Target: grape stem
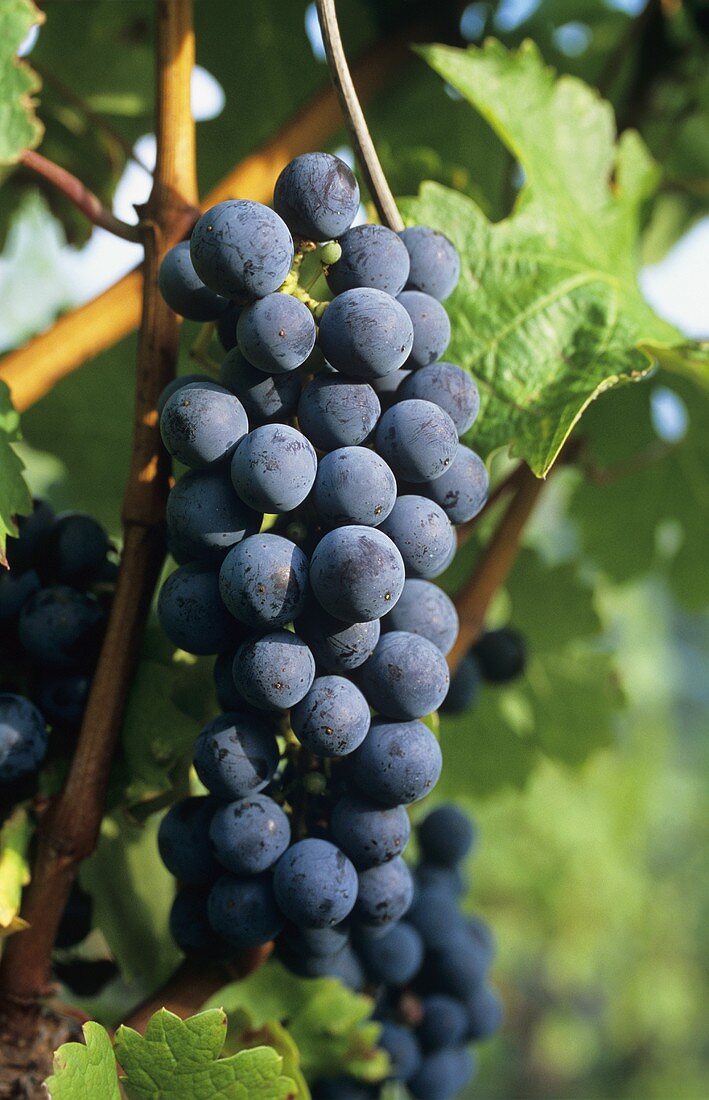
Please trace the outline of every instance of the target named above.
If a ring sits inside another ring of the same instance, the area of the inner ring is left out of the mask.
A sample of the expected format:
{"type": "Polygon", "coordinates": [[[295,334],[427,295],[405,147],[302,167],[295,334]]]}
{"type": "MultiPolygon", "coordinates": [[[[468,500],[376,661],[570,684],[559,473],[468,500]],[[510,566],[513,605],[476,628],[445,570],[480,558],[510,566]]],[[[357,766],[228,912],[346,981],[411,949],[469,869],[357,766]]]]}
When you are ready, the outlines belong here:
{"type": "Polygon", "coordinates": [[[356,91],[344,50],[337,17],[335,0],[315,0],[328,65],[345,123],[370,194],[382,224],[396,232],[404,229],[404,224],[380,162],[356,91]]]}
{"type": "MultiPolygon", "coordinates": [[[[97,297],[60,317],[52,327],[4,357],[0,366],[0,379],[10,387],[14,407],[21,413],[52,390],[57,383],[89,361],[93,361],[137,328],[140,321],[143,268],[139,266],[97,297]]],[[[239,194],[247,194],[254,200],[270,203],[275,178],[288,161],[305,149],[319,148],[340,128],[341,120],[334,89],[328,87],[320,92],[274,136],[228,172],[201,203],[201,210],[239,194]]],[[[395,37],[378,43],[365,53],[355,70],[362,97],[366,100],[395,79],[398,71],[412,60],[409,45],[411,41],[426,41],[442,30],[434,18],[418,23],[404,23],[395,37]]],[[[171,244],[183,238],[190,230],[197,216],[195,211],[186,211],[184,219],[173,224],[171,244]]]]}
{"type": "Polygon", "coordinates": [[[122,239],[135,243],[141,242],[140,226],[122,221],[103,205],[99,198],[74,175],[65,169],[36,151],[27,149],[20,157],[19,164],[40,176],[62,194],[96,226],[105,230],[122,239]]]}
{"type": "Polygon", "coordinates": [[[16,1048],[23,1049],[28,1060],[40,1026],[40,999],[51,993],[51,955],[57,928],[80,862],[94,851],[104,811],[112,757],[119,735],[146,618],[164,558],[164,511],[168,488],[169,464],[161,446],[155,409],[160,392],[175,374],[180,323],[158,294],[157,275],[160,262],[174,235],[174,225],[184,220],[184,211],[196,201],[195,138],[190,103],[190,79],[194,61],[192,0],[156,0],[157,161],[151,195],[141,214],[141,236],[145,252],[142,317],[138,347],[134,435],[130,470],[123,505],[124,542],[118,577],[105,635],[75,752],[63,790],[40,820],[31,883],[24,896],[22,914],[31,927],[8,940],[0,967],[0,1042],[5,1064],[17,1064],[16,1048]]]}

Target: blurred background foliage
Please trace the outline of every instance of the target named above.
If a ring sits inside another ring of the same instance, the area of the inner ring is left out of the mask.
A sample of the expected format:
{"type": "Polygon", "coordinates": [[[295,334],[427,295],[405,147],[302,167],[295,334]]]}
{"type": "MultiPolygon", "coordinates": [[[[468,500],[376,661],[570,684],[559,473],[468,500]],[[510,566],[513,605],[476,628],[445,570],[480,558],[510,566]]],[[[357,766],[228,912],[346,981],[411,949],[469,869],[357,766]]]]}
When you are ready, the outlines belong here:
{"type": "MultiPolygon", "coordinates": [[[[707,675],[707,392],[696,379],[660,374],[597,400],[581,424],[578,461],[553,473],[516,568],[492,610],[491,625],[510,623],[528,637],[530,658],[524,678],[505,688],[484,687],[470,714],[441,721],[446,765],[438,794],[465,802],[481,823],[482,843],[471,867],[470,904],[491,920],[501,943],[496,975],[508,1008],[507,1027],[486,1049],[471,1097],[696,1100],[709,1095],[707,970],[709,966],[707,675]]],[[[663,169],[659,190],[644,212],[641,280],[657,311],[694,337],[709,336],[709,317],[692,308],[702,271],[707,286],[709,155],[708,5],[699,0],[502,0],[498,3],[400,0],[349,0],[340,4],[344,36],[352,57],[383,50],[391,71],[366,111],[395,193],[410,196],[429,178],[466,193],[495,221],[509,214],[521,182],[519,167],[483,119],[402,43],[436,41],[462,45],[493,35],[511,47],[532,37],[548,65],[593,84],[615,107],[620,127],[637,127],[663,169]],[[704,243],[703,270],[694,262],[698,240],[704,243]]],[[[146,196],[152,145],[151,4],[45,0],[46,23],[27,50],[43,81],[39,112],[46,128],[42,152],[74,171],[124,217],[146,196]]],[[[192,689],[209,676],[197,661],[186,692],[183,667],[168,683],[148,674],[135,688],[177,709],[168,713],[136,694],[126,726],[124,760],[132,816],[121,805],[106,823],[99,851],[82,872],[87,885],[115,883],[98,922],[125,975],[87,1009],[109,1022],[168,973],[176,959],[164,940],[171,883],[155,857],[154,818],[142,829],[140,805],[169,789],[185,737],[185,713],[198,720],[192,689]],[[161,746],[160,713],[168,715],[172,730],[161,746]]],[[[205,190],[302,108],[327,82],[312,7],[300,0],[196,0],[199,73],[195,86],[201,188],[205,190]]],[[[22,418],[31,488],[57,505],[92,511],[117,537],[130,442],[135,342],[131,337],[66,379],[22,418]]],[[[127,271],[137,260],[134,247],[88,230],[74,211],[18,170],[0,188],[0,343],[13,347],[127,271]]],[[[452,590],[463,581],[489,529],[486,522],[445,579],[452,590]]],[[[191,325],[184,326],[182,371],[190,370],[191,325]]],[[[145,659],[161,660],[160,643],[149,638],[145,659]]],[[[509,460],[498,454],[492,468],[502,477],[509,460]]],[[[329,148],[343,150],[345,135],[333,133],[329,148]]]]}

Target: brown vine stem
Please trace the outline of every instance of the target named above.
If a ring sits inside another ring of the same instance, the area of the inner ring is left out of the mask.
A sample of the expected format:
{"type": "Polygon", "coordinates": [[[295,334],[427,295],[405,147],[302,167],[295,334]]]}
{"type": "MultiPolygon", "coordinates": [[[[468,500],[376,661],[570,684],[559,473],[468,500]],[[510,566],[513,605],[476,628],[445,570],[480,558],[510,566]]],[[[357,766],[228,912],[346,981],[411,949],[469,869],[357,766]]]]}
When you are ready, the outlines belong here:
{"type": "Polygon", "coordinates": [[[532,512],[544,485],[544,481],[535,477],[525,466],[518,476],[515,493],[500,521],[498,526],[485,548],[470,579],[457,595],[455,602],[460,620],[460,630],[455,644],[448,657],[449,670],[454,673],[463,657],[478,638],[483,628],[485,616],[493,596],[505,581],[516,559],[524,527],[532,512]]]}
{"type": "MultiPolygon", "coordinates": [[[[0,364],[0,379],[10,387],[15,408],[22,412],[46,395],[63,378],[113,346],[136,329],[140,321],[142,269],[137,268],[96,298],[59,318],[51,328],[5,356],[0,364]]],[[[302,151],[317,148],[329,140],[341,125],[338,101],[333,89],[329,87],[320,92],[271,139],[243,160],[217,184],[201,203],[202,210],[223,200],[241,195],[258,201],[269,202],[277,175],[289,160],[302,151]]],[[[409,42],[426,40],[439,29],[435,22],[405,25],[397,35],[370,48],[353,68],[363,101],[367,101],[394,79],[403,65],[412,62],[409,42]]],[[[175,222],[173,243],[188,232],[193,221],[192,216],[180,226],[175,222]]]]}
{"type": "Polygon", "coordinates": [[[338,24],[335,0],[316,0],[316,6],[330,73],[339,102],[343,117],[369,191],[382,224],[397,232],[404,228],[404,224],[378,157],[355,87],[347,60],[338,24]]]}
{"type": "Polygon", "coordinates": [[[20,159],[19,163],[51,184],[85,215],[91,223],[108,231],[119,238],[136,243],[141,240],[139,226],[127,223],[118,218],[102,204],[99,198],[74,175],[34,150],[25,150],[20,159]]]}
{"type": "Polygon", "coordinates": [[[9,940],[0,967],[0,1012],[6,1049],[14,1036],[16,1057],[21,1065],[36,1034],[39,1000],[49,992],[51,955],[57,927],[80,861],[93,851],[101,823],[110,768],[144,624],[164,555],[164,513],[169,470],[159,438],[155,405],[162,388],[174,376],[179,331],[177,318],[163,302],[157,288],[157,270],[176,221],[181,222],[196,199],[195,141],[190,102],[190,76],[195,58],[191,0],[156,0],[157,137],[158,153],[152,193],[141,215],[141,230],[145,251],[143,310],[138,350],[134,437],[131,465],[123,506],[124,548],[106,633],[75,753],[64,789],[40,823],[31,882],[21,911],[31,928],[9,940]]]}

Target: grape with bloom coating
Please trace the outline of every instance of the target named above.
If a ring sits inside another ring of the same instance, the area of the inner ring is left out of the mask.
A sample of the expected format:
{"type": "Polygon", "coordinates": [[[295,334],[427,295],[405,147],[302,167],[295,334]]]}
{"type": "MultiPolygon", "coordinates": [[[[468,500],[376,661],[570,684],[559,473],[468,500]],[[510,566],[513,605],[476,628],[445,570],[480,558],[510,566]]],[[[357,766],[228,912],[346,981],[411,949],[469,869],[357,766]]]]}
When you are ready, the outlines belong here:
{"type": "Polygon", "coordinates": [[[278,424],[266,424],[257,428],[242,439],[234,453],[231,465],[231,476],[234,487],[242,500],[252,508],[265,513],[281,513],[291,511],[304,501],[313,486],[317,467],[317,457],[311,444],[302,433],[288,425],[278,424]]]}
{"type": "Polygon", "coordinates": [[[367,439],[375,427],[381,412],[380,402],[370,383],[349,379],[335,372],[322,371],[304,390],[298,405],[298,418],[301,429],[318,449],[328,451],[341,447],[358,445],[367,439]]]}
{"type": "Polygon", "coordinates": [[[410,355],[414,337],[412,322],[405,308],[394,298],[382,291],[368,288],[355,288],[337,296],[327,307],[320,322],[319,343],[322,351],[329,363],[345,375],[368,380],[383,376],[402,367],[410,355]]]}
{"type": "Polygon", "coordinates": [[[350,623],[365,622],[380,618],[396,604],[403,588],[405,577],[403,560],[399,551],[391,540],[376,528],[355,525],[337,528],[324,536],[318,544],[311,558],[310,577],[311,588],[324,610],[334,617],[350,623]]]}
{"type": "Polygon", "coordinates": [[[407,482],[416,483],[428,482],[441,476],[449,467],[457,454],[458,436],[452,418],[443,409],[429,401],[416,399],[398,401],[383,414],[376,429],[375,438],[377,451],[388,463],[397,477],[407,482]]]}
{"type": "Polygon", "coordinates": [[[204,284],[216,293],[229,298],[259,298],[276,291],[281,285],[290,271],[294,256],[293,242],[287,226],[277,213],[260,203],[247,200],[227,200],[211,208],[199,218],[193,230],[190,242],[190,255],[195,271],[204,284]]]}
{"type": "Polygon", "coordinates": [[[280,173],[274,189],[274,208],[295,235],[314,241],[327,241],[341,236],[351,225],[359,206],[359,188],[354,174],[346,163],[332,154],[321,152],[303,154],[295,158],[280,173]]]}
{"type": "Polygon", "coordinates": [[[241,352],[250,363],[266,373],[277,374],[290,372],[303,364],[313,350],[316,337],[316,327],[312,314],[304,304],[293,296],[283,293],[274,293],[260,299],[243,309],[238,320],[237,329],[237,340],[241,352]]]}
{"type": "Polygon", "coordinates": [[[422,291],[441,301],[448,297],[457,284],[460,273],[460,258],[454,245],[442,233],[424,226],[414,226],[403,229],[400,234],[409,254],[410,266],[407,288],[422,291]]]}

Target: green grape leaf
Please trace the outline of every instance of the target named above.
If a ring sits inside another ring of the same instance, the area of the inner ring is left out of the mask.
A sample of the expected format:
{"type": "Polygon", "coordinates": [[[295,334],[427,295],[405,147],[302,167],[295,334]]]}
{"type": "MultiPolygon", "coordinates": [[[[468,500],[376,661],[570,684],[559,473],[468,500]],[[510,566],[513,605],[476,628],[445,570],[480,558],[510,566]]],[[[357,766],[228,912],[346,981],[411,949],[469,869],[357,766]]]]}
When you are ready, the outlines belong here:
{"type": "Polygon", "coordinates": [[[124,1073],[120,1081],[129,1100],[195,1100],[218,1096],[228,1100],[295,1100],[297,1093],[293,1080],[281,1074],[282,1059],[276,1051],[264,1046],[244,1050],[225,1058],[219,1057],[226,1041],[227,1017],[220,1009],[207,1010],[185,1020],[162,1008],[149,1020],[144,1037],[125,1025],[116,1032],[115,1053],[124,1073]]]}
{"type": "Polygon", "coordinates": [[[7,564],[5,553],[7,535],[17,535],[16,516],[29,514],[32,507],[31,495],[23,475],[24,465],[13,445],[20,441],[19,417],[12,405],[9,390],[6,384],[0,380],[0,569],[7,564]]]}
{"type": "Polygon", "coordinates": [[[0,7],[0,165],[8,165],[16,162],[25,149],[34,148],[40,141],[44,129],[35,114],[35,104],[32,96],[39,88],[40,83],[37,75],[26,62],[17,57],[17,50],[33,26],[43,22],[44,17],[31,0],[6,0],[0,7]]]}
{"type": "Polygon", "coordinates": [[[282,1071],[285,1076],[292,1079],[295,1083],[297,1100],[311,1100],[311,1094],[300,1066],[300,1053],[296,1044],[286,1028],[278,1020],[268,1020],[259,1028],[245,1029],[233,1038],[228,1034],[225,1052],[231,1053],[260,1046],[272,1047],[283,1059],[282,1071]]]}
{"type": "Polygon", "coordinates": [[[51,1100],[94,1100],[121,1100],[121,1093],[118,1082],[116,1061],[110,1038],[105,1028],[95,1022],[89,1021],[83,1025],[84,1043],[68,1042],[59,1047],[54,1056],[54,1073],[46,1080],[45,1085],[51,1100]]]}
{"type": "Polygon", "coordinates": [[[371,1020],[372,1002],[370,998],[353,992],[334,978],[303,979],[294,976],[275,960],[270,961],[244,980],[225,986],[205,1006],[222,1005],[228,1013],[237,1035],[262,1027],[274,1020],[285,1022],[290,1036],[298,1048],[302,1070],[308,1079],[345,1073],[370,1081],[379,1081],[386,1076],[388,1065],[387,1055],[377,1048],[380,1026],[371,1020]]]}
{"type": "Polygon", "coordinates": [[[577,566],[572,563],[548,565],[540,555],[529,549],[522,549],[506,587],[511,603],[510,624],[524,635],[531,653],[535,655],[558,652],[565,647],[582,639],[587,640],[601,633],[602,623],[593,603],[594,591],[590,584],[580,578],[577,566]]]}
{"type": "Polygon", "coordinates": [[[520,164],[525,178],[511,217],[493,225],[471,198],[429,183],[404,208],[407,220],[436,227],[451,237],[461,251],[463,275],[448,303],[454,333],[448,355],[476,376],[481,390],[481,415],[467,438],[484,454],[508,444],[540,476],[546,474],[584,410],[604,389],[645,376],[652,367],[656,348],[681,344],[677,332],[653,313],[638,289],[635,254],[641,208],[656,186],[659,173],[637,133],[625,132],[616,142],[612,108],[576,77],[555,78],[531,41],[510,52],[493,39],[480,48],[425,47],[420,51],[430,65],[478,110],[520,164]]]}
{"type": "Polygon", "coordinates": [[[5,936],[26,928],[28,924],[19,915],[22,888],[29,882],[30,876],[28,850],[33,831],[29,815],[24,807],[18,805],[5,821],[0,832],[0,936],[5,936]]]}
{"type": "Polygon", "coordinates": [[[612,405],[605,398],[598,402],[588,419],[586,433],[588,442],[587,475],[579,484],[570,505],[570,515],[579,527],[583,554],[617,583],[651,572],[666,576],[677,598],[688,608],[702,609],[709,600],[709,572],[706,567],[706,532],[709,521],[709,494],[705,475],[709,460],[709,394],[703,382],[660,371],[649,384],[625,390],[612,405]],[[663,438],[657,429],[653,406],[659,399],[687,421],[674,438],[663,438]]]}
{"type": "Polygon", "coordinates": [[[160,859],[157,843],[158,818],[155,814],[139,827],[123,813],[104,817],[97,850],[82,866],[81,883],[93,896],[95,924],[102,932],[125,979],[140,983],[146,995],[166,980],[179,964],[180,954],[168,933],[168,917],[174,893],[174,880],[160,859]]]}

